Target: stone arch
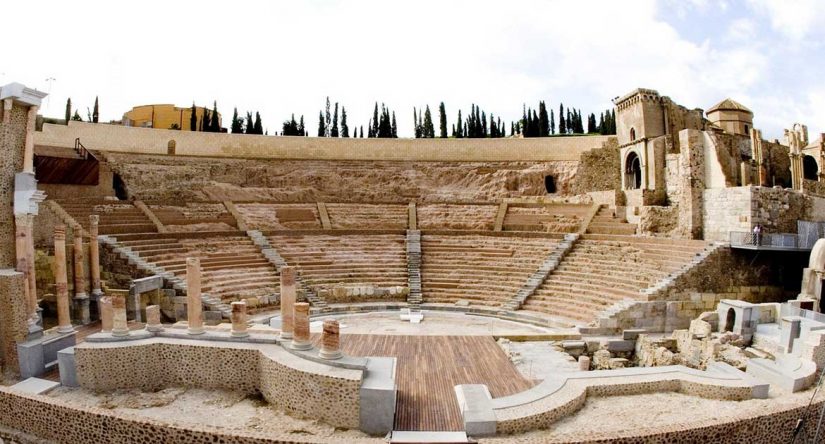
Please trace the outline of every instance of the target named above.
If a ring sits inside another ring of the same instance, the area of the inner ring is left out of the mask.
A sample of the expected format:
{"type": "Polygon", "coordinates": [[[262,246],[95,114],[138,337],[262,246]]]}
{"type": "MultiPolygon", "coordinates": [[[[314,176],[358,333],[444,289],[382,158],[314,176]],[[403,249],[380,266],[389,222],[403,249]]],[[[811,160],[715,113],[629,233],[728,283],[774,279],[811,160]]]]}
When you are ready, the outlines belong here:
{"type": "Polygon", "coordinates": [[[819,167],[816,160],[813,156],[807,155],[803,155],[803,175],[804,179],[809,180],[818,180],[819,171],[819,167]]]}
{"type": "Polygon", "coordinates": [[[727,310],[725,323],[724,332],[732,332],[736,321],[736,313],[734,308],[731,307],[727,310]]]}
{"type": "Polygon", "coordinates": [[[170,155],[175,155],[176,153],[176,142],[173,138],[171,141],[170,139],[167,145],[167,154],[170,155]]]}
{"type": "Polygon", "coordinates": [[[641,160],[639,156],[635,151],[631,151],[627,156],[625,162],[625,189],[639,189],[642,185],[642,177],[641,160]]]}
{"type": "Polygon", "coordinates": [[[636,139],[636,133],[635,128],[631,127],[630,130],[630,141],[635,141],[636,139]]]}

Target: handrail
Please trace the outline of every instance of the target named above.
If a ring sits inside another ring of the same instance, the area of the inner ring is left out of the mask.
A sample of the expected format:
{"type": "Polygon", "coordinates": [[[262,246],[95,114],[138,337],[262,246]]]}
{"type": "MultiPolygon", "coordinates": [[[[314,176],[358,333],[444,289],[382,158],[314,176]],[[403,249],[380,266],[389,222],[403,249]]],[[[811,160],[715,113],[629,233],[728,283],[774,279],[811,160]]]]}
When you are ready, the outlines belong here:
{"type": "Polygon", "coordinates": [[[744,231],[731,231],[729,234],[731,247],[738,247],[736,246],[746,247],[784,249],[810,249],[810,247],[805,245],[800,245],[800,239],[799,235],[792,233],[756,233],[744,231]]]}
{"type": "Polygon", "coordinates": [[[80,138],[75,138],[74,149],[80,157],[84,160],[88,160],[90,156],[93,160],[98,160],[96,156],[84,146],[80,140],[80,138]]]}

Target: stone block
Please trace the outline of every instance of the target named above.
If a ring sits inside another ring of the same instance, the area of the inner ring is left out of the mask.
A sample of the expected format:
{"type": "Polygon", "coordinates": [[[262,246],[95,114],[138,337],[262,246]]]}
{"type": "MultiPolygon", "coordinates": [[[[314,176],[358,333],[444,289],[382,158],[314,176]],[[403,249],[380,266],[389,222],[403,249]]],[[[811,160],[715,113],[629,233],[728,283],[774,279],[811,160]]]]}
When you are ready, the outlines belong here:
{"type": "Polygon", "coordinates": [[[13,390],[23,393],[41,395],[46,393],[60,386],[59,382],[52,381],[31,377],[9,387],[13,390]]]}
{"type": "Polygon", "coordinates": [[[640,334],[642,334],[646,333],[646,329],[627,329],[623,331],[623,339],[626,340],[636,340],[640,334]]]}
{"type": "Polygon", "coordinates": [[[76,365],[74,347],[69,347],[59,351],[57,355],[60,377],[60,381],[63,386],[70,387],[78,387],[79,383],[77,377],[76,365]]]}
{"type": "Polygon", "coordinates": [[[375,435],[382,435],[392,431],[395,414],[397,391],[397,386],[394,378],[396,363],[396,358],[388,357],[369,357],[367,361],[365,375],[359,392],[360,400],[360,428],[363,432],[375,435]]]}
{"type": "Polygon", "coordinates": [[[480,384],[465,384],[455,386],[454,389],[459,405],[459,409],[462,414],[465,430],[468,435],[476,437],[496,435],[496,418],[493,407],[492,398],[486,385],[480,384]]]}
{"type": "Polygon", "coordinates": [[[623,352],[629,352],[635,350],[635,340],[609,339],[607,342],[607,350],[612,353],[623,352]]]}

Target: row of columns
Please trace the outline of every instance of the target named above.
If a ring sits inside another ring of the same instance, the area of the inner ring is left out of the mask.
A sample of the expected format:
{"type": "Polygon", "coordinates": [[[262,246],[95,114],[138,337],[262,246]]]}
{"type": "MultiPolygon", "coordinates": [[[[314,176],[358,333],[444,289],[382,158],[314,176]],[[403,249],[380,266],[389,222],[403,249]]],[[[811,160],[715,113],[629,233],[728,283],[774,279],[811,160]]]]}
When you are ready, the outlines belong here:
{"type": "MultiPolygon", "coordinates": [[[[281,341],[291,340],[290,347],[297,350],[307,350],[312,348],[309,323],[310,304],[303,302],[296,302],[297,293],[294,267],[284,267],[281,271],[281,307],[282,321],[281,341]]],[[[204,334],[201,292],[201,267],[199,258],[189,257],[186,261],[188,335],[199,335],[204,334]]],[[[114,336],[125,336],[129,334],[126,315],[126,301],[122,295],[100,298],[102,332],[109,332],[114,336]]],[[[340,341],[340,326],[337,320],[324,320],[320,354],[322,358],[332,360],[341,358],[340,341]]],[[[58,267],[63,267],[58,272],[58,311],[60,322],[60,328],[71,328],[68,318],[68,296],[65,272],[65,261],[58,261],[58,267]]],[[[240,338],[249,336],[247,320],[247,302],[231,302],[231,336],[240,338]]],[[[162,331],[159,306],[153,305],[146,308],[147,321],[146,330],[151,331],[162,331]]],[[[58,227],[55,232],[55,244],[56,256],[61,254],[65,257],[65,245],[60,241],[65,240],[65,227],[58,227]]]]}
{"type": "MultiPolygon", "coordinates": [[[[71,322],[68,282],[66,244],[66,226],[61,224],[54,228],[55,272],[56,293],[58,313],[58,331],[62,333],[74,331],[71,322]]],[[[78,225],[73,230],[74,298],[80,307],[79,314],[81,324],[90,322],[89,305],[89,296],[86,292],[86,285],[83,268],[84,258],[82,228],[78,225]]],[[[100,277],[99,246],[97,237],[99,220],[98,215],[90,215],[89,238],[91,293],[99,297],[100,316],[102,321],[104,308],[100,277]]],[[[36,314],[37,307],[36,292],[32,281],[28,295],[29,305],[36,314]]],[[[23,266],[30,270],[29,278],[34,281],[33,264],[33,250],[32,260],[24,262],[23,266]]],[[[22,242],[18,234],[18,245],[22,242]]],[[[115,301],[109,301],[114,307],[115,301]]]]}

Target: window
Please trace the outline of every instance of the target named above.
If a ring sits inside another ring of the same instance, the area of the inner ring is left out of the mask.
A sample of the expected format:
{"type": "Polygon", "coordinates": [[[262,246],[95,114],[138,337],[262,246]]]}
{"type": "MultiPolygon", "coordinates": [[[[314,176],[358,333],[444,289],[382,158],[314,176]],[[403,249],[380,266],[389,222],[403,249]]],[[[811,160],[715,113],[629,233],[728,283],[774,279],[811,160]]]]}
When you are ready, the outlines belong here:
{"type": "Polygon", "coordinates": [[[635,128],[631,128],[630,131],[630,141],[635,141],[636,139],[636,135],[635,128]]]}

